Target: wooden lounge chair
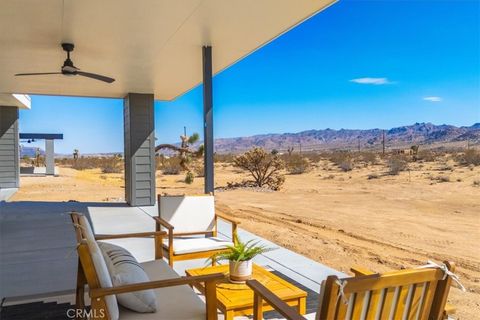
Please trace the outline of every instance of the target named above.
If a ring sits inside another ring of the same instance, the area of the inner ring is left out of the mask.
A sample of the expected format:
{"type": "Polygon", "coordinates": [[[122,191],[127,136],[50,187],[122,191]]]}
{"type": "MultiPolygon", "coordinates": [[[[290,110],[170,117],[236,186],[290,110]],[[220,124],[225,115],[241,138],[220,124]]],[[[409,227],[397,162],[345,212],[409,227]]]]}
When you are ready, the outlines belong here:
{"type": "Polygon", "coordinates": [[[157,298],[158,311],[154,313],[140,313],[118,306],[119,320],[169,320],[173,319],[182,320],[202,319],[211,320],[217,320],[216,282],[224,278],[223,274],[215,274],[203,276],[195,276],[179,277],[161,257],[161,241],[166,232],[161,231],[108,235],[94,235],[95,240],[147,237],[153,237],[155,241],[156,260],[140,263],[151,281],[106,288],[100,285],[100,277],[94,263],[94,258],[87,242],[89,228],[83,227],[80,218],[81,214],[72,211],[71,216],[74,225],[78,243],[77,250],[79,258],[77,282],[76,305],[77,310],[85,310],[84,292],[85,286],[88,285],[91,302],[91,309],[90,313],[95,319],[104,320],[111,320],[107,296],[144,290],[153,289],[157,298]],[[205,283],[205,303],[200,299],[190,286],[199,282],[205,283]]]}
{"type": "MultiPolygon", "coordinates": [[[[424,268],[404,270],[378,274],[356,268],[352,270],[356,276],[340,279],[336,276],[329,276],[322,284],[319,306],[316,316],[316,320],[333,320],[395,319],[441,320],[447,317],[445,309],[448,294],[452,280],[450,276],[445,276],[444,270],[437,268],[424,268]]],[[[254,320],[263,319],[262,304],[264,300],[280,313],[288,320],[304,320],[305,318],[294,309],[286,304],[258,282],[251,280],[246,283],[254,292],[254,320]]],[[[450,262],[444,262],[450,272],[454,272],[456,266],[450,262]]]]}
{"type": "Polygon", "coordinates": [[[174,261],[208,258],[214,254],[224,251],[227,245],[234,245],[231,241],[222,239],[217,237],[217,226],[219,218],[227,221],[232,224],[232,239],[234,239],[233,235],[236,231],[239,222],[225,215],[215,212],[214,197],[211,195],[187,196],[162,196],[158,195],[158,208],[159,212],[158,217],[154,217],[157,223],[157,231],[166,230],[168,234],[168,238],[163,240],[163,249],[170,265],[173,266],[174,261]]]}

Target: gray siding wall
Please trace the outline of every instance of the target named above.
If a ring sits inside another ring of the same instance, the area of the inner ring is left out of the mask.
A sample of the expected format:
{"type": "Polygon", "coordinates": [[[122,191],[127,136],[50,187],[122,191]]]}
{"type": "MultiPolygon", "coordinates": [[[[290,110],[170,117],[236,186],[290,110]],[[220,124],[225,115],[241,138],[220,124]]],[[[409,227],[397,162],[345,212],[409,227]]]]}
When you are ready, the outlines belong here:
{"type": "Polygon", "coordinates": [[[19,145],[18,122],[19,111],[17,107],[5,107],[1,106],[0,109],[0,188],[19,188],[19,145]]]}
{"type": "Polygon", "coordinates": [[[124,146],[125,168],[125,183],[126,201],[132,206],[144,206],[155,205],[156,196],[155,195],[155,156],[154,117],[154,98],[152,94],[143,94],[129,93],[124,100],[124,146]]]}

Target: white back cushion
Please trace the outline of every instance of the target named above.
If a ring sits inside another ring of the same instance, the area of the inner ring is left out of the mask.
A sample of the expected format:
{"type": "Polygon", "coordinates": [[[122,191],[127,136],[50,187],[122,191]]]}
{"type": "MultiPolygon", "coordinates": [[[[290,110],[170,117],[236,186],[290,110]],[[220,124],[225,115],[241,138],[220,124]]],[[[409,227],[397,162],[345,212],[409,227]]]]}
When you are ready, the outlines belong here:
{"type": "MultiPolygon", "coordinates": [[[[105,260],[114,286],[119,286],[150,281],[150,280],[142,267],[138,262],[131,254],[131,253],[122,247],[109,243],[99,241],[98,244],[105,260]]],[[[144,290],[142,291],[138,291],[120,294],[116,296],[119,304],[134,311],[145,313],[157,311],[157,300],[154,290],[144,290]]]]}
{"type": "MultiPolygon", "coordinates": [[[[105,261],[101,251],[96,241],[92,230],[90,224],[85,216],[81,215],[79,218],[79,223],[84,233],[87,244],[94,266],[99,281],[102,288],[108,288],[113,287],[110,275],[105,261]]],[[[116,297],[115,295],[111,295],[105,297],[106,304],[109,312],[110,319],[114,320],[118,320],[119,316],[119,311],[116,297]]]]}
{"type": "Polygon", "coordinates": [[[213,196],[208,195],[204,196],[160,196],[159,213],[160,217],[174,226],[174,232],[177,233],[189,232],[212,231],[214,227],[215,208],[213,196]]]}

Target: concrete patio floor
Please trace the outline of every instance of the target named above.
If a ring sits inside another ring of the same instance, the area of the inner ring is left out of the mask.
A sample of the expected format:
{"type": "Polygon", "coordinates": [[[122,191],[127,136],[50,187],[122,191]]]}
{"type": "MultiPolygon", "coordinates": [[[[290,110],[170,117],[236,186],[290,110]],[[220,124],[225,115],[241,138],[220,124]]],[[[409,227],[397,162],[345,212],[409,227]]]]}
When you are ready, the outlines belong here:
{"type": "MultiPolygon", "coordinates": [[[[75,238],[68,213],[73,210],[89,214],[96,234],[107,234],[152,231],[155,227],[152,217],[157,215],[157,207],[130,207],[122,203],[39,202],[0,202],[0,299],[6,298],[3,305],[9,305],[29,301],[48,300],[47,296],[60,296],[73,302],[72,294],[75,287],[77,264],[77,258],[75,250],[75,238]]],[[[243,240],[256,239],[277,249],[255,258],[256,263],[277,271],[315,292],[319,292],[321,281],[331,274],[344,276],[344,274],[257,236],[240,228],[238,234],[243,240]]],[[[140,262],[154,259],[153,239],[120,239],[109,241],[127,248],[140,262]]],[[[185,269],[204,266],[205,260],[193,260],[181,262],[176,262],[174,268],[179,275],[184,275],[185,269]]],[[[231,233],[231,226],[222,220],[219,224],[219,236],[229,238],[231,233]]]]}

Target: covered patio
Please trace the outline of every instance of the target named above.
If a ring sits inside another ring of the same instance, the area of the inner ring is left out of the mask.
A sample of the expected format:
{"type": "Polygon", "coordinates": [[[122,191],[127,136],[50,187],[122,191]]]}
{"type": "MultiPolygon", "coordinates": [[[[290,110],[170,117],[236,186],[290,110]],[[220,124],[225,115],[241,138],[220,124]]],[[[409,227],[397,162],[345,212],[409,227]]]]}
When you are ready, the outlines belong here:
{"type": "MultiPolygon", "coordinates": [[[[76,242],[68,212],[73,210],[86,213],[92,221],[95,233],[104,234],[111,234],[154,231],[155,226],[151,217],[158,215],[157,206],[133,207],[122,204],[105,203],[43,202],[2,202],[2,246],[0,263],[1,277],[0,295],[4,298],[3,306],[8,313],[8,306],[26,305],[38,302],[75,304],[75,285],[77,277],[77,267],[76,242]]],[[[238,234],[244,240],[255,239],[277,249],[255,258],[255,263],[259,264],[308,291],[307,310],[313,320],[318,303],[318,296],[321,282],[329,275],[346,276],[344,274],[273,243],[240,228],[238,234]]],[[[153,239],[134,239],[112,240],[108,241],[121,246],[132,252],[139,262],[154,260],[153,239]]],[[[187,268],[205,267],[205,259],[175,262],[174,269],[180,275],[184,275],[187,268]]],[[[231,225],[223,222],[219,227],[220,236],[229,239],[231,225]]]]}

